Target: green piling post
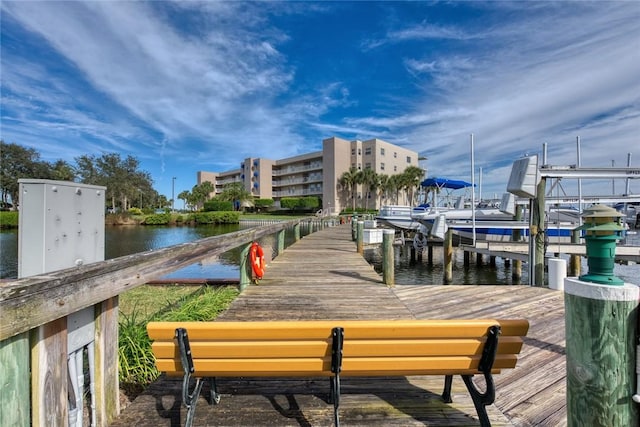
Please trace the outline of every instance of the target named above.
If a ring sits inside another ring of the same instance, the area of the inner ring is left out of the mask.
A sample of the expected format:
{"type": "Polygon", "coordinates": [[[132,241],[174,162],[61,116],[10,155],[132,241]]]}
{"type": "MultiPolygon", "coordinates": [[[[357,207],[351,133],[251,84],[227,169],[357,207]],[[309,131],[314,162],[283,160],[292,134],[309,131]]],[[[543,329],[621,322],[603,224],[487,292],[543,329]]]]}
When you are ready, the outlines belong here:
{"type": "Polygon", "coordinates": [[[629,284],[615,286],[584,282],[575,278],[566,278],[565,283],[565,316],[567,383],[567,426],[572,427],[609,427],[613,426],[630,427],[638,427],[638,404],[632,400],[635,381],[635,355],[634,340],[637,334],[639,287],[629,284]]]}
{"type": "Polygon", "coordinates": [[[389,287],[395,286],[395,260],[393,244],[395,235],[395,231],[386,229],[383,232],[382,254],[383,252],[383,282],[389,287]]]}
{"type": "Polygon", "coordinates": [[[249,252],[251,246],[251,242],[242,247],[240,258],[239,270],[240,274],[239,287],[241,292],[248,287],[251,283],[251,266],[248,258],[249,252]]]}
{"type": "Polygon", "coordinates": [[[300,223],[298,223],[294,225],[294,241],[296,242],[300,240],[301,238],[300,227],[300,223]]]}
{"type": "Polygon", "coordinates": [[[285,244],[285,231],[284,229],[277,232],[277,256],[279,256],[284,252],[285,244]]]}
{"type": "Polygon", "coordinates": [[[569,427],[608,427],[613,426],[638,427],[640,413],[637,403],[633,401],[636,362],[634,346],[638,330],[638,302],[640,295],[640,287],[631,284],[627,284],[612,274],[615,255],[615,242],[621,238],[624,230],[621,224],[621,215],[614,209],[597,204],[584,212],[584,225],[577,229],[585,231],[589,272],[579,277],[565,279],[565,315],[567,382],[567,423],[569,427]]]}

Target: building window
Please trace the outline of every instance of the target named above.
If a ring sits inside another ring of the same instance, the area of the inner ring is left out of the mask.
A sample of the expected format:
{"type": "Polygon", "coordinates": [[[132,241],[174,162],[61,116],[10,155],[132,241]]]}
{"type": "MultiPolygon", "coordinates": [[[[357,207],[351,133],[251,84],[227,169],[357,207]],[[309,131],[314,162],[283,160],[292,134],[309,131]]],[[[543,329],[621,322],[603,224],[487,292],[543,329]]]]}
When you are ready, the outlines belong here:
{"type": "Polygon", "coordinates": [[[356,153],[356,152],[355,148],[352,148],[351,153],[353,155],[357,154],[356,153]]]}
{"type": "Polygon", "coordinates": [[[358,148],[358,155],[361,155],[362,154],[361,149],[362,148],[358,148]]]}
{"type": "Polygon", "coordinates": [[[394,172],[397,172],[397,166],[394,166],[394,172]]]}
{"type": "Polygon", "coordinates": [[[371,155],[371,147],[367,147],[366,149],[365,147],[365,155],[371,155]]]}
{"type": "Polygon", "coordinates": [[[358,170],[361,170],[362,168],[361,164],[359,162],[358,164],[358,170]]]}
{"type": "Polygon", "coordinates": [[[394,158],[397,158],[397,152],[394,152],[394,158]]]}
{"type": "Polygon", "coordinates": [[[380,153],[383,157],[385,154],[385,150],[384,148],[380,148],[380,153]]]}
{"type": "Polygon", "coordinates": [[[372,163],[369,162],[365,163],[365,169],[371,169],[371,164],[372,163]]]}
{"type": "Polygon", "coordinates": [[[409,156],[407,156],[407,163],[411,163],[411,157],[409,156]]]}
{"type": "Polygon", "coordinates": [[[380,163],[380,168],[381,170],[385,170],[385,165],[384,163],[380,163]]]}

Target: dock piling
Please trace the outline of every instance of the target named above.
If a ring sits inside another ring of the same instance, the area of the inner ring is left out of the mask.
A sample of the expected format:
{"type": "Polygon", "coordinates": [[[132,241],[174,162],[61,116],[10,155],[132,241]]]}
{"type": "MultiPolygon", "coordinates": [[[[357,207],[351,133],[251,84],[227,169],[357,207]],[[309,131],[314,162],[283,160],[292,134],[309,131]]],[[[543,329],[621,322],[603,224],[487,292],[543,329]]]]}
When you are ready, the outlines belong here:
{"type": "Polygon", "coordinates": [[[450,284],[453,280],[452,268],[453,260],[453,231],[450,227],[446,233],[443,247],[444,259],[444,276],[443,280],[445,284],[450,284]]]}
{"type": "Polygon", "coordinates": [[[395,267],[394,269],[395,261],[393,243],[395,235],[395,231],[385,229],[383,232],[383,241],[382,245],[383,263],[383,280],[385,284],[389,287],[395,286],[395,267]]]}

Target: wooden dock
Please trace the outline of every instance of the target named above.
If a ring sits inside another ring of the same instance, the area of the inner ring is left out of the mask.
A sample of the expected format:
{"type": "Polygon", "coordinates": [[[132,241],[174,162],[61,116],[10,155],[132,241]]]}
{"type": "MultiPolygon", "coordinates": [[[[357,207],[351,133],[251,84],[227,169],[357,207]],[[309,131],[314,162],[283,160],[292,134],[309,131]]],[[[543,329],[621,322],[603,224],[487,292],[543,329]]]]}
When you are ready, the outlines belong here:
{"type": "MultiPolygon", "coordinates": [[[[471,318],[527,318],[531,327],[517,367],[496,375],[496,403],[487,409],[493,426],[566,426],[564,314],[563,293],[546,289],[523,286],[434,286],[424,285],[385,287],[381,278],[357,251],[347,225],[325,229],[307,236],[287,249],[267,266],[265,277],[259,285],[248,287],[219,319],[224,320],[371,319],[417,318],[422,319],[471,318]]],[[[474,426],[478,425],[475,408],[460,378],[453,378],[453,404],[444,404],[440,398],[445,378],[433,377],[397,378],[343,378],[340,415],[342,426],[474,426]]],[[[219,405],[209,406],[203,397],[198,403],[194,426],[327,426],[332,424],[333,406],[326,403],[329,385],[327,379],[280,379],[241,378],[218,380],[218,387],[223,397],[219,405]]],[[[112,426],[175,426],[184,424],[185,411],[180,402],[181,379],[161,377],[124,410],[112,426]]]]}

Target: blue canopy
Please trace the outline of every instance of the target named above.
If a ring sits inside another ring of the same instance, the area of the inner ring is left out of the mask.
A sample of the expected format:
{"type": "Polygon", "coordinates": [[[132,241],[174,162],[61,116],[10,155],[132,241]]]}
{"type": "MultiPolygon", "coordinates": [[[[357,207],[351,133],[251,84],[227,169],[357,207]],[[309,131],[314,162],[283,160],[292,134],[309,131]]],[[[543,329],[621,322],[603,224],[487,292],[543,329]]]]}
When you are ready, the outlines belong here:
{"type": "Polygon", "coordinates": [[[468,182],[460,180],[454,180],[443,178],[428,178],[421,182],[421,186],[426,187],[434,187],[452,189],[460,189],[470,187],[473,185],[468,182]]]}

